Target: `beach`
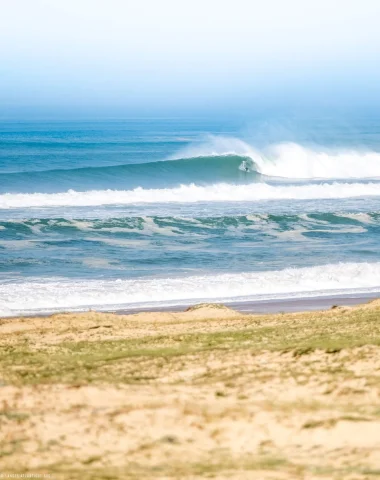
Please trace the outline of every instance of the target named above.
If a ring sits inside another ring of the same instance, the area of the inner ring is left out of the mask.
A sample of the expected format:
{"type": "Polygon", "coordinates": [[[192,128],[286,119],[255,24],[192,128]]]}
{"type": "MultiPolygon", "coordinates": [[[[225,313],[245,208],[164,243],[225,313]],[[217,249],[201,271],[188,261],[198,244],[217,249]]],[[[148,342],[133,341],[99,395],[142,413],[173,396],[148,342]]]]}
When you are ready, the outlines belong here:
{"type": "Polygon", "coordinates": [[[48,475],[52,478],[73,479],[115,478],[190,479],[365,479],[380,476],[380,300],[354,306],[338,306],[327,310],[263,315],[243,314],[222,305],[209,304],[194,306],[184,312],[145,312],[128,315],[95,312],[55,314],[49,317],[13,318],[0,320],[0,415],[1,473],[48,475]]]}
{"type": "Polygon", "coordinates": [[[348,137],[331,118],[310,119],[299,127],[300,136],[294,143],[242,133],[239,123],[232,119],[221,126],[217,119],[174,119],[0,122],[0,214],[0,473],[72,480],[148,479],[361,480],[380,476],[380,307],[379,214],[380,176],[380,137],[376,118],[358,118],[355,138],[348,137]],[[311,134],[317,143],[308,143],[311,134]]]}
{"type": "Polygon", "coordinates": [[[0,478],[30,478],[66,480],[380,480],[380,87],[380,2],[210,0],[176,1],[4,0],[0,17],[0,178],[0,478]]]}

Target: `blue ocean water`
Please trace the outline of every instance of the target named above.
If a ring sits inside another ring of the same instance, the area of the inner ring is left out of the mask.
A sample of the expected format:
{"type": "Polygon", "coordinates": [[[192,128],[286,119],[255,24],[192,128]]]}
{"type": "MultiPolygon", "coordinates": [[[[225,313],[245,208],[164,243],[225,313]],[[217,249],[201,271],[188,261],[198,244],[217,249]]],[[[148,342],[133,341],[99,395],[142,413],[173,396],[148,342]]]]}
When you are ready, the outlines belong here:
{"type": "Polygon", "coordinates": [[[250,123],[227,119],[141,119],[86,121],[4,121],[0,123],[0,314],[9,315],[67,310],[109,309],[189,304],[201,301],[246,301],[357,292],[380,292],[380,116],[360,116],[349,122],[313,117],[297,123],[266,123],[258,119],[250,123]]]}

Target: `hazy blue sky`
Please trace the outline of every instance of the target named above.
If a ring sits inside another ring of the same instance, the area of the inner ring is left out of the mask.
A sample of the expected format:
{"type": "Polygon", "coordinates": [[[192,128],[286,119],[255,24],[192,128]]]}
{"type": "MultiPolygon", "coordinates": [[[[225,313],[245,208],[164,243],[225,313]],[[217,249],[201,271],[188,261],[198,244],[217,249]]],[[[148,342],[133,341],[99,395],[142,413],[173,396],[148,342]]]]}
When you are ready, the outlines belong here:
{"type": "Polygon", "coordinates": [[[0,106],[7,111],[17,108],[71,107],[76,105],[80,108],[120,109],[128,112],[191,109],[195,110],[221,107],[246,108],[281,105],[346,104],[380,104],[380,30],[378,25],[380,16],[380,0],[156,0],[0,0],[0,106]]]}

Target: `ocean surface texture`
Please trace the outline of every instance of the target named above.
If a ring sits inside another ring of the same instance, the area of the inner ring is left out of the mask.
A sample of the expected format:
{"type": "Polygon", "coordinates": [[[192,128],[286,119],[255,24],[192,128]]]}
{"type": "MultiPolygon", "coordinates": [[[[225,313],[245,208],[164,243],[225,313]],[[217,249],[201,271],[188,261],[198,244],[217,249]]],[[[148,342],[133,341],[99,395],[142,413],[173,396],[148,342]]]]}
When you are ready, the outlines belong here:
{"type": "Polygon", "coordinates": [[[226,302],[311,297],[336,294],[380,292],[380,118],[362,117],[347,127],[331,120],[312,119],[293,129],[253,125],[248,127],[237,122],[196,119],[70,121],[0,122],[0,316],[93,308],[99,310],[193,304],[204,301],[226,302]]]}

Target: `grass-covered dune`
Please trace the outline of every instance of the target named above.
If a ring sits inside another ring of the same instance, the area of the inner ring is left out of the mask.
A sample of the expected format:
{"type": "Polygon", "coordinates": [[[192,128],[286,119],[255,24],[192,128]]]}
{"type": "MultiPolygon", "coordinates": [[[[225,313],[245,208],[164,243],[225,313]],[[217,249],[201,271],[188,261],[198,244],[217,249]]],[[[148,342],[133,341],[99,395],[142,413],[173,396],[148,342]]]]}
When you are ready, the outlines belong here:
{"type": "Polygon", "coordinates": [[[44,318],[17,318],[0,320],[0,472],[45,474],[64,479],[201,479],[365,479],[380,477],[380,300],[352,308],[341,307],[322,312],[269,315],[244,315],[218,305],[201,305],[180,313],[157,312],[123,316],[103,313],[59,314],[44,318]]]}

